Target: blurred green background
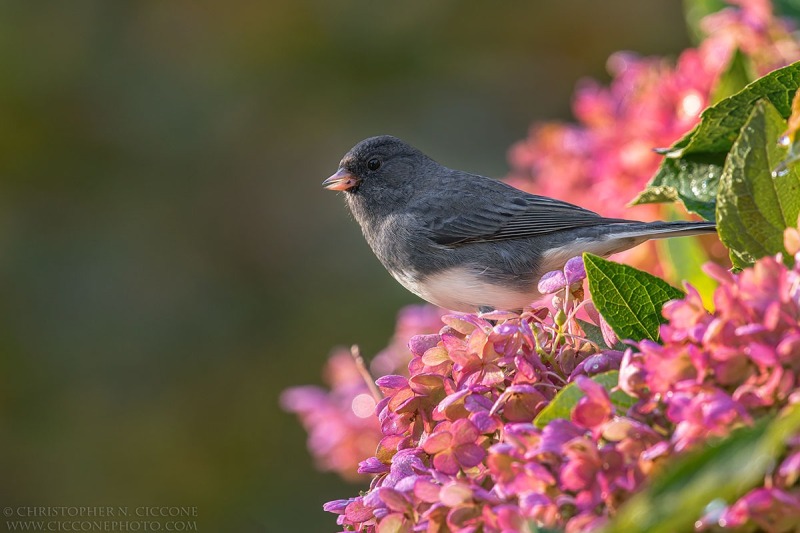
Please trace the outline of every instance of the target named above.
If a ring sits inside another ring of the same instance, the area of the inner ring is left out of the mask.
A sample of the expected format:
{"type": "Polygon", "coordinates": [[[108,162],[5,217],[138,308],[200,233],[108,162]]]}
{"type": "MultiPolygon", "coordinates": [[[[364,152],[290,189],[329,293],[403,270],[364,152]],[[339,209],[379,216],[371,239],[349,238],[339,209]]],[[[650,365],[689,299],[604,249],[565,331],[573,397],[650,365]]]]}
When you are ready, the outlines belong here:
{"type": "Polygon", "coordinates": [[[416,301],[382,270],[337,196],[319,187],[347,149],[363,137],[385,133],[401,136],[448,165],[498,177],[506,174],[506,150],[535,120],[569,118],[569,101],[577,80],[587,75],[606,81],[605,60],[617,49],[674,57],[689,41],[676,0],[567,0],[489,2],[421,1],[394,2],[309,0],[253,1],[80,1],[0,2],[0,376],[0,505],[197,505],[200,531],[336,531],[335,519],[321,510],[323,501],[355,495],[358,489],[313,469],[298,422],[279,410],[278,395],[286,386],[317,382],[330,347],[357,342],[368,357],[382,347],[390,335],[399,306],[416,301]]]}

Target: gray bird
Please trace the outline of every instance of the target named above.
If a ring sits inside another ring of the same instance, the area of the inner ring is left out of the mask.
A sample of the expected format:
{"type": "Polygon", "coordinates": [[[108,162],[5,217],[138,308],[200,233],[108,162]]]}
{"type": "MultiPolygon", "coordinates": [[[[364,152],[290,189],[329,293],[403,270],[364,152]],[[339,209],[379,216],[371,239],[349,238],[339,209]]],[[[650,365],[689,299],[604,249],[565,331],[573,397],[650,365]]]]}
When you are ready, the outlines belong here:
{"type": "Polygon", "coordinates": [[[323,182],[324,188],[344,192],[346,202],[374,253],[392,276],[406,288],[428,302],[455,311],[519,310],[540,298],[536,283],[544,273],[562,268],[567,260],[584,252],[605,256],[628,249],[650,239],[685,236],[716,232],[715,224],[708,222],[643,222],[602,217],[596,213],[565,202],[524,192],[497,180],[444,167],[414,147],[393,136],[379,136],[362,140],[344,156],[336,173],[323,182]]]}

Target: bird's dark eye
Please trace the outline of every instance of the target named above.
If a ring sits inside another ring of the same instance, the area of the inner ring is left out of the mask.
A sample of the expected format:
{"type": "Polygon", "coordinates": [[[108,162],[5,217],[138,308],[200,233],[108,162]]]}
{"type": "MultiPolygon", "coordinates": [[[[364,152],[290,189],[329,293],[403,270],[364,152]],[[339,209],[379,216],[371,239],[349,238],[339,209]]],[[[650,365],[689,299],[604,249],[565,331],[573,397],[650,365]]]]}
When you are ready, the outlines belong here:
{"type": "Polygon", "coordinates": [[[372,158],[367,162],[367,166],[369,170],[374,171],[380,168],[381,164],[380,160],[376,158],[372,158]]]}

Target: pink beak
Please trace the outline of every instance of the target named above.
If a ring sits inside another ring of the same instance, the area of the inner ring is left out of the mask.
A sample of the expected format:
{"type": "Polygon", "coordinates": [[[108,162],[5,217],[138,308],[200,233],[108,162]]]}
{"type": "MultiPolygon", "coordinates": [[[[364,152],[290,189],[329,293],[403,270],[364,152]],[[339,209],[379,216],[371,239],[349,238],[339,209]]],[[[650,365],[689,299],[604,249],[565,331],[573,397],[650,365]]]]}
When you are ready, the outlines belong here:
{"type": "Polygon", "coordinates": [[[325,180],[322,184],[326,189],[337,191],[345,191],[357,185],[360,181],[355,175],[345,170],[340,168],[337,172],[325,180]]]}

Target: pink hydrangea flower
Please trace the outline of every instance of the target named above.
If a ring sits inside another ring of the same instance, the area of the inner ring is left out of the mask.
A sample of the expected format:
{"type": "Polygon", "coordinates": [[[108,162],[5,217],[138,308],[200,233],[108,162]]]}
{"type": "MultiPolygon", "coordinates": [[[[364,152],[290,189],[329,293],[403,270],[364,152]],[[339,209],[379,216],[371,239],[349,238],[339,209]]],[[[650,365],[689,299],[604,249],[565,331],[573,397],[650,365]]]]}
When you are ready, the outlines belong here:
{"type": "MultiPolygon", "coordinates": [[[[779,257],[765,257],[737,275],[711,264],[704,269],[720,283],[714,294],[715,312],[705,311],[698,293],[688,286],[687,298],[666,303],[662,311],[669,322],[661,327],[662,344],[645,341],[639,343],[639,353],[630,351],[624,355],[620,371],[620,387],[640,401],[636,409],[645,420],[669,433],[669,447],[674,453],[690,449],[716,437],[723,437],[739,426],[752,423],[755,418],[777,410],[792,402],[792,395],[800,386],[800,261],[796,261],[793,269],[786,268],[779,257]]],[[[787,531],[785,519],[797,520],[796,503],[800,497],[796,484],[800,471],[800,435],[790,445],[789,451],[777,471],[769,475],[764,488],[754,490],[725,511],[720,520],[731,527],[749,522],[769,531],[787,531]]]]}

